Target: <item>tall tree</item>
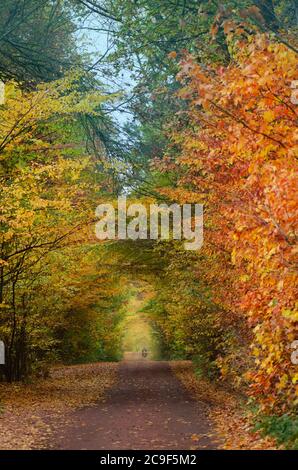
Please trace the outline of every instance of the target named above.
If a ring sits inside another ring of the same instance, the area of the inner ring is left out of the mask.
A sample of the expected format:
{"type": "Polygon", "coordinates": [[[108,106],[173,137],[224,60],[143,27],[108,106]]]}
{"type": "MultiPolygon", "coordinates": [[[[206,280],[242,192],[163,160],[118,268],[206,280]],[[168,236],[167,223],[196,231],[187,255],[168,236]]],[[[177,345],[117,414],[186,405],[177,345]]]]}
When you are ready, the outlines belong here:
{"type": "Polygon", "coordinates": [[[0,79],[4,80],[13,79],[24,84],[48,81],[62,76],[63,72],[75,65],[81,60],[76,50],[74,35],[76,28],[72,8],[69,2],[58,0],[7,0],[0,5],[0,79]]]}

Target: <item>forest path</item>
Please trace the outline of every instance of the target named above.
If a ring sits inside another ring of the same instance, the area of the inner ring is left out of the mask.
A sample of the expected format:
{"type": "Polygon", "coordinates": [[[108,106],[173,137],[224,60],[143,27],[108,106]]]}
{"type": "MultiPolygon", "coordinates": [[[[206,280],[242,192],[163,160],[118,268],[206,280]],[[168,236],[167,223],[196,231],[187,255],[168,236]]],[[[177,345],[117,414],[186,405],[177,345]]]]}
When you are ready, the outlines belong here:
{"type": "Polygon", "coordinates": [[[211,430],[206,414],[205,405],[191,398],[189,394],[172,372],[168,362],[136,359],[135,355],[127,353],[118,370],[118,379],[116,383],[108,392],[105,402],[73,412],[71,424],[57,431],[52,440],[51,448],[60,449],[86,449],[90,450],[109,449],[158,449],[162,450],[171,449],[191,449],[216,448],[216,444],[208,436],[211,430]]]}

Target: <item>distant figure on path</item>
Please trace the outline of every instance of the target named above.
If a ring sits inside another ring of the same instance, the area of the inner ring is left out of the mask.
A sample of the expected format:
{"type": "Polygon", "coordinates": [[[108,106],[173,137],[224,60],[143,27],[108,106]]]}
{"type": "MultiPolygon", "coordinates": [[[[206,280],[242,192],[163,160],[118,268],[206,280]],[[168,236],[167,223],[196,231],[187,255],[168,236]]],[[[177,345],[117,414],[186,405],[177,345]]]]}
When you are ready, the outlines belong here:
{"type": "Polygon", "coordinates": [[[148,352],[146,348],[143,348],[142,351],[142,357],[146,358],[148,354],[148,352]]]}

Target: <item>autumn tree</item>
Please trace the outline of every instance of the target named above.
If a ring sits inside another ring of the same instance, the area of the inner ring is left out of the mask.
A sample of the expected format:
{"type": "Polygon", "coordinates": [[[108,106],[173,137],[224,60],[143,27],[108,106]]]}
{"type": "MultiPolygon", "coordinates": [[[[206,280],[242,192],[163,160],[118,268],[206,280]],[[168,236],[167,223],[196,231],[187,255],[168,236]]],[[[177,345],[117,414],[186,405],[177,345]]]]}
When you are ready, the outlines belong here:
{"type": "MultiPolygon", "coordinates": [[[[88,155],[84,143],[84,134],[85,130],[77,116],[100,116],[102,104],[107,100],[98,90],[90,93],[80,91],[81,73],[73,71],[68,76],[48,84],[40,84],[35,91],[28,92],[22,91],[13,83],[6,85],[6,100],[0,111],[1,119],[0,129],[1,181],[1,249],[0,287],[1,301],[1,336],[6,343],[7,358],[5,369],[6,377],[10,380],[19,379],[27,375],[28,369],[36,351],[43,349],[42,342],[48,346],[52,336],[46,334],[46,326],[42,326],[44,308],[41,294],[46,288],[44,274],[45,267],[50,261],[50,254],[71,244],[88,243],[90,235],[87,228],[93,219],[93,205],[99,195],[100,181],[109,179],[98,171],[98,160],[96,156],[88,155]],[[37,344],[33,338],[37,338],[38,334],[44,339],[37,344]]],[[[104,159],[104,147],[100,148],[104,159]]]]}
{"type": "MultiPolygon", "coordinates": [[[[181,133],[173,132],[174,141],[181,146],[181,153],[176,163],[186,169],[180,184],[191,188],[205,205],[206,223],[206,253],[209,257],[209,270],[217,269],[213,259],[219,256],[224,260],[225,253],[230,253],[230,260],[225,261],[225,270],[220,272],[225,282],[217,284],[216,279],[213,288],[222,304],[228,307],[230,312],[239,312],[246,317],[248,327],[252,333],[251,351],[255,367],[248,367],[248,376],[251,381],[251,393],[258,398],[264,408],[284,411],[294,408],[297,377],[295,368],[291,361],[291,345],[297,334],[297,315],[296,311],[297,285],[296,257],[297,207],[295,192],[297,184],[297,161],[295,152],[297,111],[291,100],[291,84],[295,77],[297,66],[296,54],[283,45],[270,41],[267,36],[258,36],[247,44],[238,42],[237,64],[231,64],[228,68],[218,67],[202,68],[189,56],[183,60],[179,77],[185,85],[179,95],[188,102],[191,126],[181,133]],[[226,292],[227,281],[232,288],[226,292]]],[[[176,191],[177,198],[181,199],[182,192],[176,191]]]]}
{"type": "Polygon", "coordinates": [[[0,52],[1,61],[0,72],[0,79],[4,81],[12,79],[27,85],[38,82],[56,79],[62,76],[64,72],[74,66],[82,63],[82,59],[77,52],[74,37],[76,29],[73,9],[69,2],[55,0],[51,1],[45,0],[7,0],[0,5],[0,52]]]}

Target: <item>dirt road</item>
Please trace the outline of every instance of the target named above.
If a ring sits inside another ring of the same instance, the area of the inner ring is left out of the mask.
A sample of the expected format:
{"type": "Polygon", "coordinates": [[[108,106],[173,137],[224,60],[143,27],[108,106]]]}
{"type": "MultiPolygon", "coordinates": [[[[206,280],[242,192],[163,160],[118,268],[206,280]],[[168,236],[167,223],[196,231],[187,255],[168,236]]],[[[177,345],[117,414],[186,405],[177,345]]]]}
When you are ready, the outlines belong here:
{"type": "Polygon", "coordinates": [[[51,448],[62,449],[87,449],[91,450],[108,449],[203,449],[216,448],[216,444],[208,435],[211,430],[205,412],[204,405],[193,400],[174,375],[168,363],[163,361],[137,360],[131,358],[122,362],[119,368],[117,383],[109,391],[105,403],[99,403],[92,407],[86,407],[73,413],[71,424],[62,429],[57,430],[53,437],[51,448]]]}

